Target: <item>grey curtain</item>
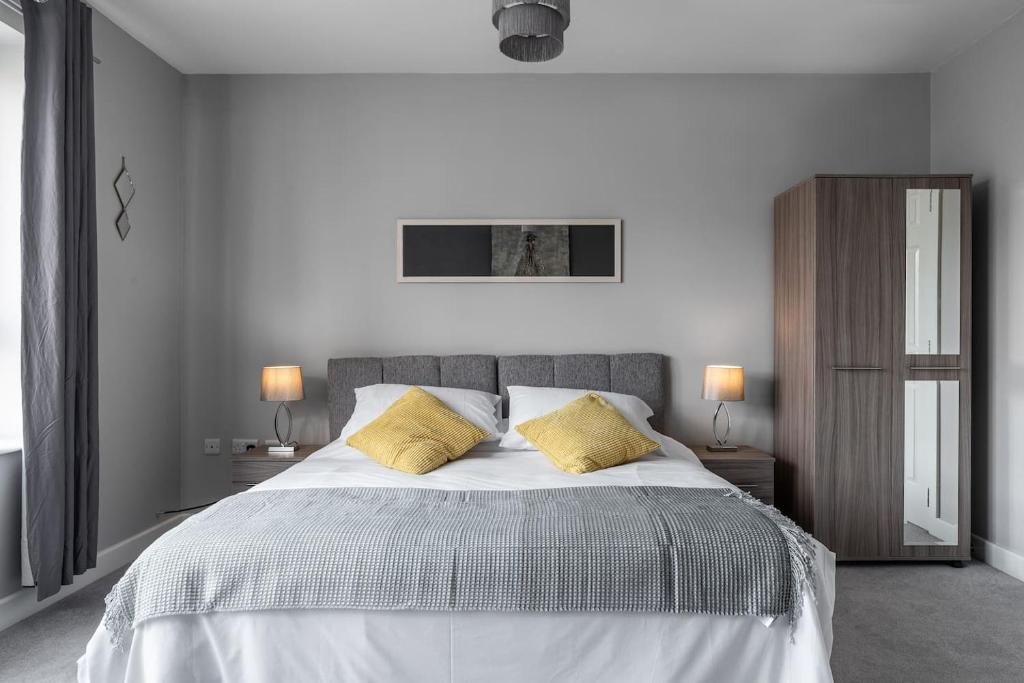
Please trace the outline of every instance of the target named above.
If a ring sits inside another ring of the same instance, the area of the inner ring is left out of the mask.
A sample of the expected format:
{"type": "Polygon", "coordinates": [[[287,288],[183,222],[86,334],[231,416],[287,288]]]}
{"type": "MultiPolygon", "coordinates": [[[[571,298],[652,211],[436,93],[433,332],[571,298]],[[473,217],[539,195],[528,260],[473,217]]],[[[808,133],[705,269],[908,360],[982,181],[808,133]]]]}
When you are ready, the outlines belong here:
{"type": "Polygon", "coordinates": [[[22,168],[22,351],[26,528],[29,559],[40,600],[53,594],[96,563],[98,468],[97,374],[97,281],[92,43],[91,10],[76,0],[49,0],[42,4],[32,1],[23,2],[25,37],[25,97],[22,168]]]}

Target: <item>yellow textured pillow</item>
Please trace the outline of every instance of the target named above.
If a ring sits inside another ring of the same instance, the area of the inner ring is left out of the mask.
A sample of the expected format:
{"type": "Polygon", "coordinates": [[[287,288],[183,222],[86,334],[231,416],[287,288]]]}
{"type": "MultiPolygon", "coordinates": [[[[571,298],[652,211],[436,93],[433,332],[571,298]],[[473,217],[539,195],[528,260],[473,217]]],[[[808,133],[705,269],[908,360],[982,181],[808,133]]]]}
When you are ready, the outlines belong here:
{"type": "Polygon", "coordinates": [[[630,462],[659,448],[659,444],[646,437],[632,426],[613,406],[596,393],[589,393],[550,413],[517,425],[515,429],[548,457],[559,468],[569,473],[582,474],[630,462]]]}
{"type": "Polygon", "coordinates": [[[349,437],[345,442],[387,467],[411,474],[424,474],[461,456],[489,436],[488,432],[469,422],[436,397],[414,385],[377,418],[349,437]]]}

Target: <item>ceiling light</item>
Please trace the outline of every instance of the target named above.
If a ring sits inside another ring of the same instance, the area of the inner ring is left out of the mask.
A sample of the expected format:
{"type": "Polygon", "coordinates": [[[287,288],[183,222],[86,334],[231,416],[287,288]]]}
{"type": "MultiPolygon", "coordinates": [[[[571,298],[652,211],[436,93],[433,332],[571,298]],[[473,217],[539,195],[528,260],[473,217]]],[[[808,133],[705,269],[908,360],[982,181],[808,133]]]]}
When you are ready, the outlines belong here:
{"type": "Polygon", "coordinates": [[[502,53],[515,60],[525,62],[538,62],[547,61],[560,55],[564,47],[563,34],[570,22],[570,0],[492,0],[492,22],[499,32],[499,48],[502,53]]]}

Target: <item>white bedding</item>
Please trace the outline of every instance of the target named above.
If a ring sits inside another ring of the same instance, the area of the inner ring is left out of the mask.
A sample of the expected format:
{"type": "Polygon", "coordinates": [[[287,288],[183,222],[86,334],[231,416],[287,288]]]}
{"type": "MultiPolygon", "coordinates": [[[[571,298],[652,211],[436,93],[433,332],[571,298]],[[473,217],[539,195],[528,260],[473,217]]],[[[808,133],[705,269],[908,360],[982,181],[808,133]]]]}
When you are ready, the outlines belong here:
{"type": "MultiPolygon", "coordinates": [[[[78,663],[79,681],[437,681],[832,681],[829,664],[832,640],[831,622],[834,599],[834,555],[817,544],[817,601],[805,594],[804,609],[792,641],[785,619],[668,614],[379,612],[350,610],[291,610],[160,617],[138,625],[128,653],[114,651],[101,624],[78,663]]],[[[522,489],[612,485],[652,485],[694,487],[730,486],[703,467],[688,448],[663,435],[659,439],[667,457],[652,455],[632,463],[585,475],[570,475],[557,470],[537,451],[507,451],[486,443],[460,459],[425,475],[413,476],[384,468],[338,440],[256,489],[363,486],[453,489],[522,489]]]]}

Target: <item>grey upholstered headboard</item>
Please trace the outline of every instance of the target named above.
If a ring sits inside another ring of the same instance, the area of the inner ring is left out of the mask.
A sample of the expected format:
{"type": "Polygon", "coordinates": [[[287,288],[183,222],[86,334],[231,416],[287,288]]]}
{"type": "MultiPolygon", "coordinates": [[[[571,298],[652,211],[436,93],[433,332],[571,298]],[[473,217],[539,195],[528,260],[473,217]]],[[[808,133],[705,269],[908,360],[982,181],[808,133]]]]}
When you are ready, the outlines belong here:
{"type": "Polygon", "coordinates": [[[328,395],[331,439],[336,439],[352,413],[355,403],[354,389],[378,383],[412,384],[476,389],[503,395],[503,413],[508,411],[507,385],[591,389],[636,395],[648,403],[654,412],[649,422],[657,429],[663,428],[666,399],[664,355],[650,353],[608,355],[590,354],[492,356],[488,355],[408,356],[377,358],[341,358],[328,360],[328,395]]]}

